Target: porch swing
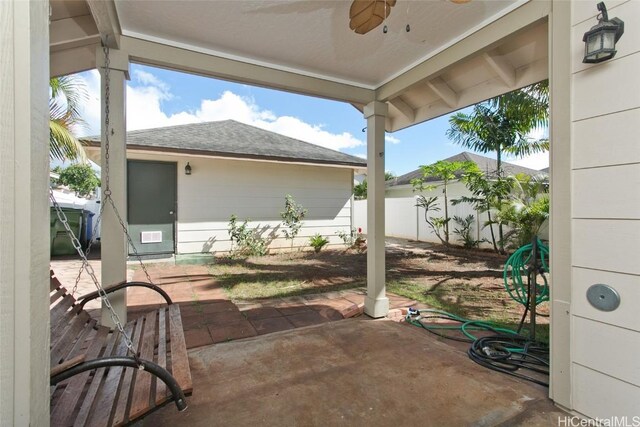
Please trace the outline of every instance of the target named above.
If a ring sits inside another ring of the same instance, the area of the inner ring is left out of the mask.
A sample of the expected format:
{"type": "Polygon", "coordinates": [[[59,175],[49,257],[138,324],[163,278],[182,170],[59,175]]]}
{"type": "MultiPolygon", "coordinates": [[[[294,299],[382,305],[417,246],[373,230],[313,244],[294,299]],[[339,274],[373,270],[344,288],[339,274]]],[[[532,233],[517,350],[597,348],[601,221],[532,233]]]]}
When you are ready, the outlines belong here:
{"type": "MultiPolygon", "coordinates": [[[[192,383],[180,311],[165,291],[153,283],[111,196],[109,181],[109,132],[105,131],[105,186],[103,202],[96,220],[93,236],[95,235],[106,204],[110,205],[148,282],[124,282],[105,288],[98,280],[88,258],[95,237],[90,242],[85,253],[70,226],[64,212],[57,202],[51,188],[49,196],[58,217],[81,259],[82,264],[71,293],[67,292],[52,270],[50,277],[50,361],[51,365],[50,388],[50,420],[52,426],[116,426],[129,424],[173,400],[178,410],[183,411],[187,406],[185,396],[192,392],[192,383]],[[123,325],[108,299],[108,294],[131,287],[145,287],[158,292],[168,304],[123,325]],[[86,303],[99,297],[108,311],[115,329],[100,325],[83,309],[86,303]],[[76,300],[75,295],[83,270],[88,273],[97,290],[76,300]]],[[[105,57],[105,129],[109,130],[109,48],[104,45],[103,50],[105,57]]]]}

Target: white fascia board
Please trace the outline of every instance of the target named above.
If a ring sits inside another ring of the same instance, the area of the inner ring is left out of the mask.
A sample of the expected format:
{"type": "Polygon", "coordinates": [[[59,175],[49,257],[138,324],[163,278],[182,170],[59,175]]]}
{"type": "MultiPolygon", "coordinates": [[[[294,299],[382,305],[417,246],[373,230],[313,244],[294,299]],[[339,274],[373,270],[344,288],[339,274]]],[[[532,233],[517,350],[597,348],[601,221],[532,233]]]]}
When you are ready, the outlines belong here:
{"type": "MultiPolygon", "coordinates": [[[[353,169],[356,174],[366,173],[367,168],[362,166],[348,165],[332,164],[317,162],[310,162],[263,159],[248,158],[239,156],[221,156],[201,154],[192,154],[185,152],[166,152],[154,150],[134,149],[129,148],[126,152],[130,153],[152,155],[159,156],[216,159],[225,160],[246,161],[268,163],[288,164],[292,165],[311,166],[327,167],[343,169],[353,169]]],[[[100,146],[85,146],[85,150],[89,159],[100,165],[101,161],[100,150],[100,146]]]]}
{"type": "Polygon", "coordinates": [[[184,44],[127,32],[128,36],[121,37],[122,50],[128,52],[131,61],[163,68],[243,83],[296,93],[358,104],[367,104],[375,100],[375,88],[362,86],[356,82],[348,82],[326,76],[313,76],[300,70],[295,70],[255,61],[250,62],[245,58],[224,57],[221,53],[184,44]]]}

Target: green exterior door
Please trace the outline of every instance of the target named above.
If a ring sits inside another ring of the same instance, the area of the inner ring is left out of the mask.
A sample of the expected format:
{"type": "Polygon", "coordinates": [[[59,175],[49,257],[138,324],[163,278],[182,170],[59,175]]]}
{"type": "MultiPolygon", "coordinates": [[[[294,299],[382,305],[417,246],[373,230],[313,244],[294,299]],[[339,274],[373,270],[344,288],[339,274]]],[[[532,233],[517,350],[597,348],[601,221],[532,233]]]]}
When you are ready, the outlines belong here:
{"type": "MultiPolygon", "coordinates": [[[[177,217],[177,163],[148,161],[128,160],[127,164],[128,212],[128,222],[131,238],[139,254],[144,255],[170,254],[175,252],[175,224],[177,217]]],[[[130,246],[129,253],[133,255],[133,250],[130,246]]]]}

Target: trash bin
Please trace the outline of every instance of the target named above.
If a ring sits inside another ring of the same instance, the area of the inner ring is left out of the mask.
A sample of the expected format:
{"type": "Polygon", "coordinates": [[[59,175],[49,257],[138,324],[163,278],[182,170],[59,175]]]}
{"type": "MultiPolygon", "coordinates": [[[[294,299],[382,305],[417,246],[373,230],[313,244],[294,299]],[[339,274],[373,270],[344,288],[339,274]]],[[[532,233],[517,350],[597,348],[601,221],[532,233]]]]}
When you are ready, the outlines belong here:
{"type": "MultiPolygon", "coordinates": [[[[51,207],[50,216],[50,219],[51,256],[68,255],[72,255],[77,253],[69,236],[64,226],[58,217],[55,208],[51,207]]],[[[62,210],[65,214],[68,222],[71,229],[78,239],[80,239],[82,234],[82,227],[84,223],[82,209],[66,208],[62,208],[62,210]]]]}
{"type": "Polygon", "coordinates": [[[84,249],[87,248],[92,238],[93,226],[93,219],[94,213],[88,210],[83,210],[83,222],[84,226],[82,228],[82,232],[81,236],[80,241],[84,249]]]}

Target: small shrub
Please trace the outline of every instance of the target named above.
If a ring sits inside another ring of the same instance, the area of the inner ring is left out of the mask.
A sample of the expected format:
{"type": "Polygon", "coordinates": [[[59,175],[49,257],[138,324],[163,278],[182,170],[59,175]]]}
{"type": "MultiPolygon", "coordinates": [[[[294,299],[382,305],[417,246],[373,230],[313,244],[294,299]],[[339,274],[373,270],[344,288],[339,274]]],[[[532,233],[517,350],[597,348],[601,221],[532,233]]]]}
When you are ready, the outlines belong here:
{"type": "Polygon", "coordinates": [[[287,194],[285,198],[285,211],[281,212],[281,218],[283,219],[283,223],[288,229],[283,230],[286,238],[287,239],[291,240],[291,250],[293,250],[293,242],[303,224],[302,220],[303,220],[307,212],[307,210],[303,208],[303,206],[295,202],[292,196],[287,194]]]}
{"type": "Polygon", "coordinates": [[[453,219],[457,226],[453,229],[453,234],[457,235],[465,248],[474,248],[478,246],[481,241],[474,239],[473,234],[473,224],[475,220],[475,216],[471,214],[464,218],[458,216],[454,216],[453,219]]]}
{"type": "Polygon", "coordinates": [[[366,239],[362,235],[362,229],[360,228],[357,229],[353,226],[348,234],[342,230],[338,231],[337,234],[343,241],[346,247],[350,249],[354,249],[363,250],[366,246],[366,239]]]}
{"type": "Polygon", "coordinates": [[[251,256],[264,256],[267,252],[267,244],[264,238],[262,238],[256,229],[250,229],[248,226],[248,220],[245,220],[242,224],[238,225],[236,215],[231,215],[228,228],[232,247],[231,248],[231,252],[233,256],[238,256],[242,257],[251,256]],[[233,246],[235,242],[236,247],[234,250],[233,246]]]}
{"type": "Polygon", "coordinates": [[[317,233],[309,239],[309,243],[311,247],[313,247],[316,253],[320,252],[323,247],[329,243],[329,240],[318,233],[317,233]]]}

